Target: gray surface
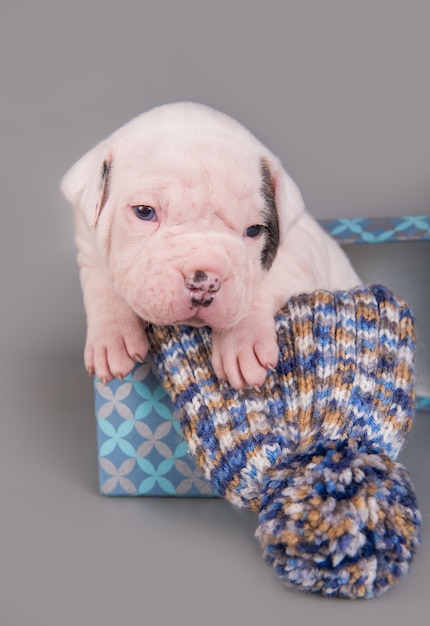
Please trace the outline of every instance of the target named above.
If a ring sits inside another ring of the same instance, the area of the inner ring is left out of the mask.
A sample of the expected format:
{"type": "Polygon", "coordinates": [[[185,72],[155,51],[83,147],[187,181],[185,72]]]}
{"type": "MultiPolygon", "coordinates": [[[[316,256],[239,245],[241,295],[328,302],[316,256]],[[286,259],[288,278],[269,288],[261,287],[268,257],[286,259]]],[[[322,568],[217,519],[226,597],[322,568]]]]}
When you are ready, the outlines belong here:
{"type": "MultiPolygon", "coordinates": [[[[302,189],[309,208],[318,217],[429,213],[430,197],[428,166],[430,91],[428,76],[430,5],[420,1],[298,2],[183,2],[4,0],[0,3],[0,110],[2,215],[0,261],[2,296],[0,335],[1,436],[0,441],[0,624],[5,626],[112,625],[136,623],[179,624],[343,623],[419,624],[428,622],[430,564],[428,526],[430,502],[428,454],[430,419],[420,416],[403,456],[412,471],[425,519],[424,544],[409,577],[385,597],[371,602],[324,601],[282,588],[262,561],[253,536],[253,517],[237,513],[222,501],[106,499],[98,495],[92,390],[81,361],[85,325],[74,257],[71,214],[58,192],[59,178],[77,157],[123,122],[153,105],[185,98],[205,102],[238,117],[279,155],[302,189]]],[[[416,295],[423,291],[422,278],[413,275],[408,286],[416,295]]]]}
{"type": "Polygon", "coordinates": [[[430,512],[430,485],[427,465],[430,436],[430,418],[420,416],[402,457],[411,472],[425,519],[424,543],[408,577],[381,599],[354,602],[318,599],[283,587],[263,561],[253,535],[254,521],[252,516],[237,512],[221,500],[192,500],[112,498],[97,495],[95,451],[95,425],[92,416],[92,388],[82,369],[80,356],[68,351],[11,359],[8,370],[14,374],[11,389],[6,372],[2,372],[2,423],[0,450],[1,467],[0,610],[4,626],[66,626],[88,624],[111,626],[136,623],[196,625],[295,623],[329,625],[347,620],[350,626],[360,625],[364,622],[395,625],[428,623],[422,613],[429,607],[430,541],[428,523],[430,512]]]}

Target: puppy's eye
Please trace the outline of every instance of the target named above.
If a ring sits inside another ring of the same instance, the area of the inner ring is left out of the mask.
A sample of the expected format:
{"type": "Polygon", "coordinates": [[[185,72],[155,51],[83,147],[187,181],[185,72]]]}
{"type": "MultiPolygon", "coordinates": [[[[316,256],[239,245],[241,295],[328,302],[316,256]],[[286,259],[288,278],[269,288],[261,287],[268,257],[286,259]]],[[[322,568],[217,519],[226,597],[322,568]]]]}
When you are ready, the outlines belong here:
{"type": "Polygon", "coordinates": [[[245,232],[245,236],[248,237],[254,238],[259,236],[263,231],[264,227],[261,225],[256,224],[258,225],[253,225],[247,228],[245,232]]]}
{"type": "Polygon", "coordinates": [[[155,210],[151,207],[147,205],[135,205],[133,207],[135,215],[140,219],[146,221],[152,221],[156,218],[156,214],[155,210]]]}

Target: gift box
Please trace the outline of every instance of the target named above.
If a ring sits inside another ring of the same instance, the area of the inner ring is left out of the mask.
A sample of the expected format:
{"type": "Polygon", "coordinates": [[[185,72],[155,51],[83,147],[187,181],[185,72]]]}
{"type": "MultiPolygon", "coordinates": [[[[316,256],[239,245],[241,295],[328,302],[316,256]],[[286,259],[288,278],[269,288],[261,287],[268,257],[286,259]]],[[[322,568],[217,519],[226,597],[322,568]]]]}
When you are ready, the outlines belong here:
{"type": "Polygon", "coordinates": [[[184,496],[191,497],[214,496],[212,489],[195,466],[186,443],[181,435],[179,422],[174,413],[173,406],[159,380],[150,354],[143,364],[136,364],[132,372],[123,381],[116,379],[105,385],[98,380],[94,382],[99,466],[99,482],[101,494],[107,495],[144,496],[184,496]]]}
{"type": "MultiPolygon", "coordinates": [[[[131,373],[123,380],[116,379],[106,385],[96,379],[94,383],[99,471],[99,487],[102,494],[112,496],[145,496],[212,497],[217,496],[195,465],[181,433],[180,425],[169,399],[160,382],[150,355],[143,364],[137,364],[131,373]]],[[[409,216],[401,218],[371,219],[367,218],[327,220],[321,222],[328,232],[343,245],[364,282],[382,282],[407,299],[416,313],[419,338],[430,336],[428,309],[429,291],[427,273],[430,266],[430,216],[409,216]],[[371,252],[357,253],[356,244],[371,245],[371,252]],[[403,246],[399,251],[393,246],[389,255],[385,243],[403,246]],[[420,316],[419,310],[426,310],[420,316]]],[[[430,361],[425,339],[420,339],[418,349],[417,384],[418,391],[417,410],[430,410],[430,361]]]]}

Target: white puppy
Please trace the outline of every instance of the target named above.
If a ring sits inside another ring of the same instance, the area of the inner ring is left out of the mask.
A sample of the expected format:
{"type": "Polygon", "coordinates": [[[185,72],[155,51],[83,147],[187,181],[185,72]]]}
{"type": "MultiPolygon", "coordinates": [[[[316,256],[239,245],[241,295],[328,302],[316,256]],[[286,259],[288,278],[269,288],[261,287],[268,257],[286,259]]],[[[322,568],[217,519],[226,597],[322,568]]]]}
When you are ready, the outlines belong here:
{"type": "Polygon", "coordinates": [[[306,212],[300,192],[274,155],[240,124],[227,116],[202,105],[181,103],[155,108],[125,125],[82,157],[67,173],[62,182],[62,191],[76,211],[77,247],[88,326],[85,361],[88,371],[104,381],[128,375],[135,361],[143,360],[148,350],[145,323],[207,325],[213,329],[213,364],[218,377],[229,381],[236,388],[263,383],[268,368],[276,366],[278,355],[273,316],[292,294],[323,288],[330,290],[351,288],[360,282],[341,249],[306,212]]]}

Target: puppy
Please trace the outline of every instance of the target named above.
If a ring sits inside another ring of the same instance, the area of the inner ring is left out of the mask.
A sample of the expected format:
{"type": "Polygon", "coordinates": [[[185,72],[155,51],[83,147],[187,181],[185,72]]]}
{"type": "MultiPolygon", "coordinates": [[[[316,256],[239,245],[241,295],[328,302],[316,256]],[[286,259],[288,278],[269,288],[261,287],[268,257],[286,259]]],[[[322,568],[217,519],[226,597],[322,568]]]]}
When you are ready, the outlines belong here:
{"type": "Polygon", "coordinates": [[[179,103],[159,107],[143,114],[118,130],[87,153],[68,171],[62,182],[62,192],[75,209],[78,261],[88,324],[85,358],[86,369],[105,382],[128,374],[136,361],[143,361],[149,349],[144,327],[148,322],[160,325],[181,324],[212,327],[212,360],[216,375],[238,389],[263,384],[268,369],[276,366],[278,353],[273,316],[291,295],[321,288],[329,290],[352,288],[361,282],[341,249],[306,212],[300,192],[277,158],[246,129],[230,117],[204,106],[191,103],[179,103]]]}

